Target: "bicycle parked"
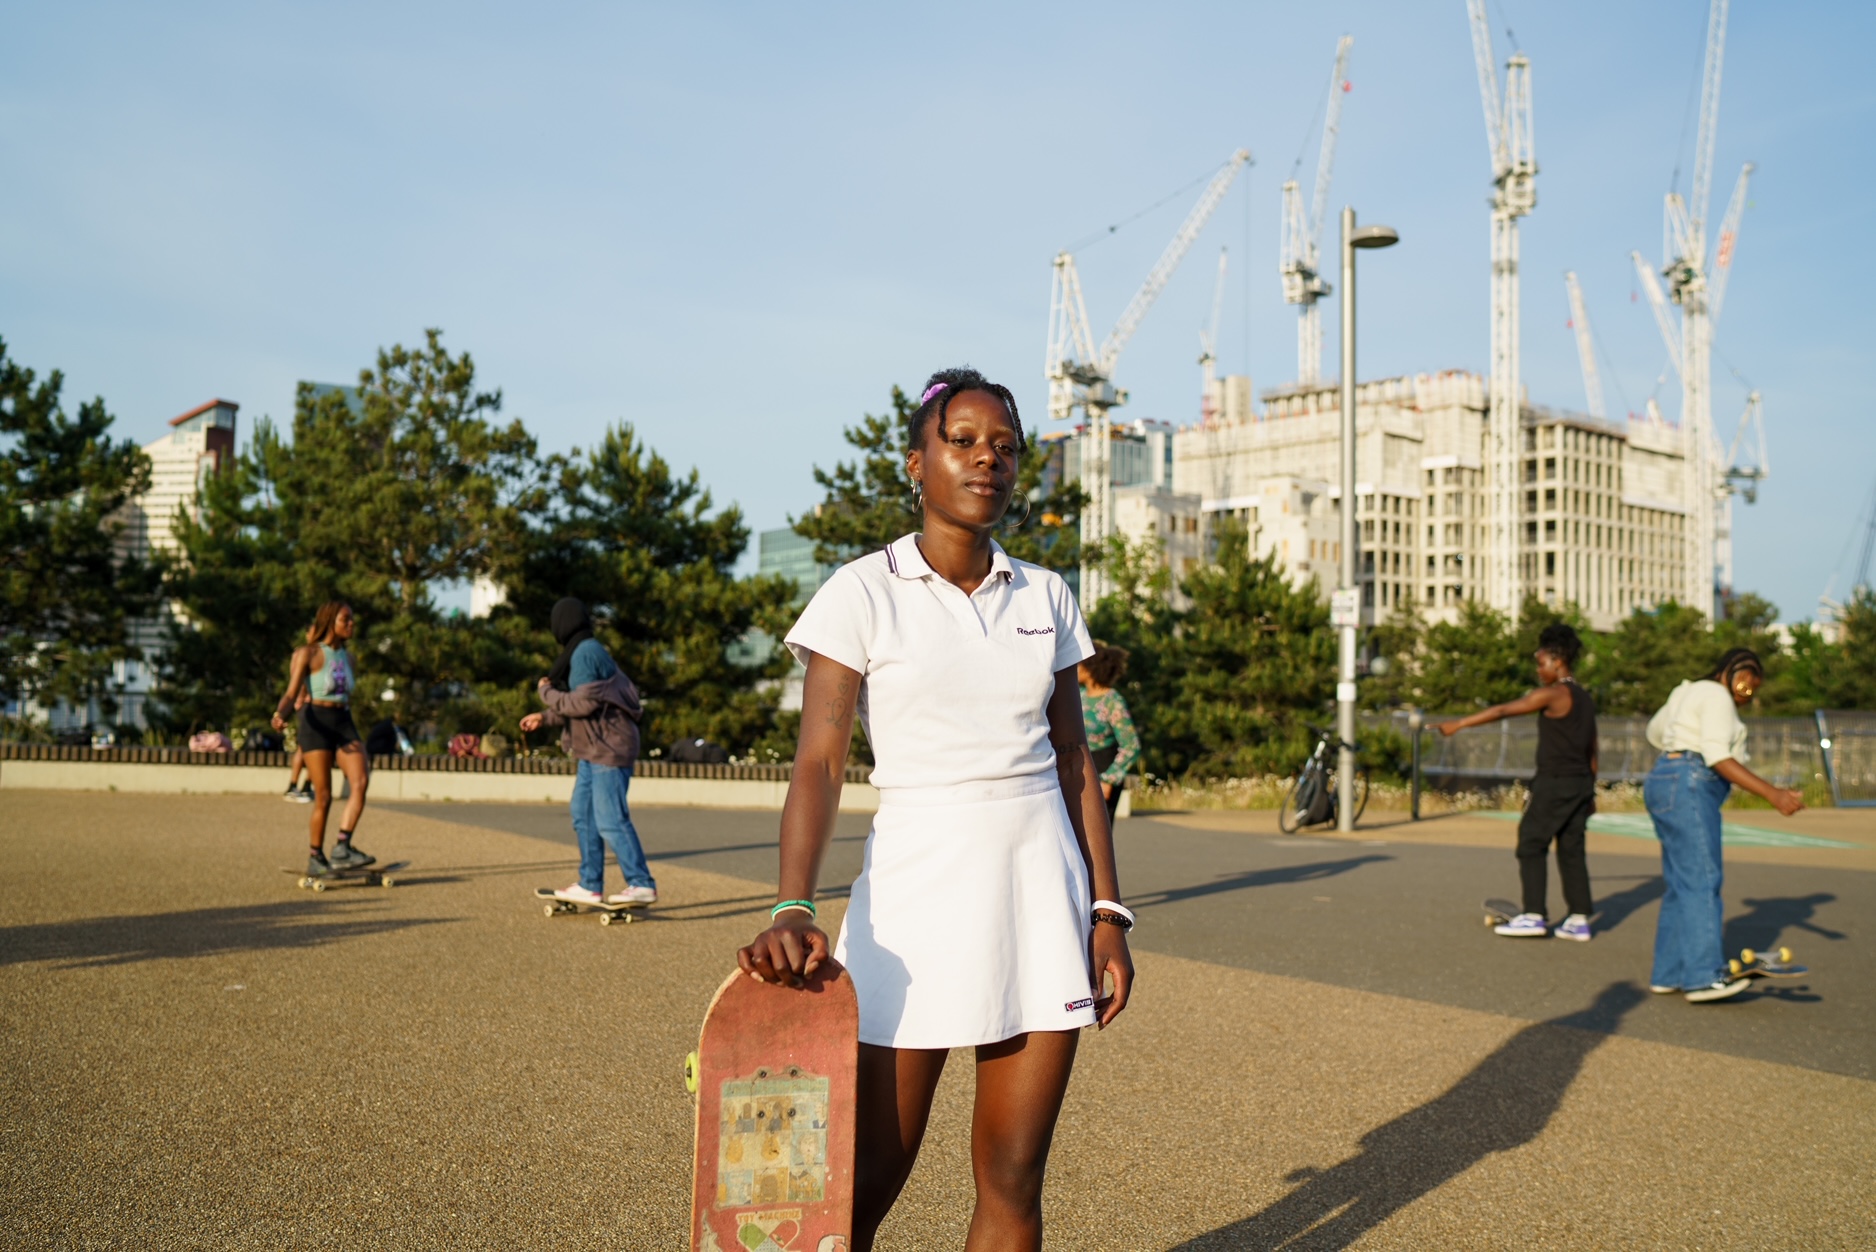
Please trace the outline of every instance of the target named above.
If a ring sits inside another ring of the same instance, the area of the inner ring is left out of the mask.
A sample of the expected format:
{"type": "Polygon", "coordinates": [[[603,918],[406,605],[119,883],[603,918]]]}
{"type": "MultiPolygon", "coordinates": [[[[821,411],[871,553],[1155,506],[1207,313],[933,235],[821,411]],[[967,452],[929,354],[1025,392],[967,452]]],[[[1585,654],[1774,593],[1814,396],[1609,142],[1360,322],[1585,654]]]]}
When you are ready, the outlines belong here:
{"type": "MultiPolygon", "coordinates": [[[[1337,818],[1338,788],[1335,766],[1342,743],[1334,732],[1327,728],[1305,724],[1318,739],[1314,751],[1286,788],[1279,812],[1279,825],[1284,834],[1295,833],[1299,828],[1334,822],[1337,818]]],[[[1354,781],[1354,819],[1359,820],[1369,799],[1369,767],[1356,762],[1354,781]]],[[[1349,750],[1354,754],[1357,745],[1349,744],[1349,750]]]]}

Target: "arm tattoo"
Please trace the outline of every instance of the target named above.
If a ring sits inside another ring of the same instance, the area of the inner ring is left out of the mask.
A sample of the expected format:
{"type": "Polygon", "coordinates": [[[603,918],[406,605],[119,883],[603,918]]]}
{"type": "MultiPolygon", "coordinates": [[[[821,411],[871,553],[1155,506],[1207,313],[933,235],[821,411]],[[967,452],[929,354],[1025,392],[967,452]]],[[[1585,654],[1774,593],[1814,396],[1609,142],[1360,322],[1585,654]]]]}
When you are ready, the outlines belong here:
{"type": "Polygon", "coordinates": [[[843,675],[837,680],[837,697],[826,702],[828,726],[838,727],[846,716],[850,706],[849,696],[851,684],[849,678],[843,675]]]}

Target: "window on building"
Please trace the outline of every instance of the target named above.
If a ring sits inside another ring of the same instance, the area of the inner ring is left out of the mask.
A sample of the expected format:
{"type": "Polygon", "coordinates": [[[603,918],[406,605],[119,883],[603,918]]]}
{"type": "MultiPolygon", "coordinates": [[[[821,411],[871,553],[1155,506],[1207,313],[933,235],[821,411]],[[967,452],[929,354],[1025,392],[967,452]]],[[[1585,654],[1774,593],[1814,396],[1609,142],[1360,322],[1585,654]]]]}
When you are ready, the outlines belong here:
{"type": "Polygon", "coordinates": [[[1556,552],[1546,552],[1544,555],[1544,571],[1547,576],[1554,576],[1556,572],[1556,552]]]}

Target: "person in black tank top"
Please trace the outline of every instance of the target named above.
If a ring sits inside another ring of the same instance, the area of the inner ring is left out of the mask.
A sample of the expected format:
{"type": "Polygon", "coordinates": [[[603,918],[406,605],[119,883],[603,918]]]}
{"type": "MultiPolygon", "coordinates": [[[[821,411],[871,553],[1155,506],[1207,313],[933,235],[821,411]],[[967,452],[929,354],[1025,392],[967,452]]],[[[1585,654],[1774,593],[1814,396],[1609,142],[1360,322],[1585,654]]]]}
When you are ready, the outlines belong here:
{"type": "Polygon", "coordinates": [[[1557,937],[1586,941],[1591,937],[1590,916],[1594,912],[1585,851],[1587,821],[1593,813],[1598,744],[1595,703],[1589,693],[1574,680],[1572,669],[1583,648],[1573,628],[1558,622],[1542,630],[1535,658],[1540,686],[1522,698],[1435,726],[1443,736],[1510,717],[1538,713],[1537,772],[1530,785],[1530,799],[1520,824],[1517,854],[1522,884],[1523,913],[1495,929],[1501,935],[1538,938],[1552,933],[1548,921],[1546,860],[1553,839],[1568,915],[1554,930],[1557,937]]]}

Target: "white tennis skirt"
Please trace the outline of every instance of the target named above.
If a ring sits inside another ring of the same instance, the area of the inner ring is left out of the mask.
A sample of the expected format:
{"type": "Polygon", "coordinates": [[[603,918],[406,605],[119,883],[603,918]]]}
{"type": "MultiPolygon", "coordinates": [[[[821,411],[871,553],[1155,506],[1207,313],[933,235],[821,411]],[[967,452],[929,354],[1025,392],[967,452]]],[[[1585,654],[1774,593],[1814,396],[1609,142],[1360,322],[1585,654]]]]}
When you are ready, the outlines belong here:
{"type": "Polygon", "coordinates": [[[1070,1030],[1094,1023],[1089,956],[1091,899],[1087,873],[1054,772],[1047,775],[942,788],[884,790],[834,952],[853,978],[860,1008],[860,1041],[904,1048],[951,1048],[998,1042],[1032,1030],[1070,1030]]]}

